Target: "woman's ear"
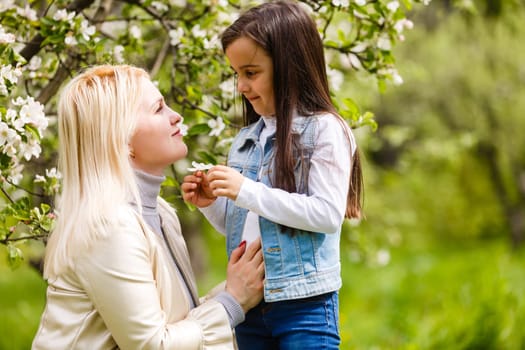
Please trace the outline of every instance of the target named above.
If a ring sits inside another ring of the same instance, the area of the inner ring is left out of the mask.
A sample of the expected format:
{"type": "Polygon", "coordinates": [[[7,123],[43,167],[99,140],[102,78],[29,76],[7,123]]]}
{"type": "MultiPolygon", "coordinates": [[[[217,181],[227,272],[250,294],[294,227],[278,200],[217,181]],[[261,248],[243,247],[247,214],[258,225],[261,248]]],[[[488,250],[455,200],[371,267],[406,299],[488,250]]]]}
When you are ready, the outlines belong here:
{"type": "Polygon", "coordinates": [[[129,156],[133,159],[135,158],[135,154],[134,149],[130,146],[132,145],[128,144],[129,152],[129,156]]]}

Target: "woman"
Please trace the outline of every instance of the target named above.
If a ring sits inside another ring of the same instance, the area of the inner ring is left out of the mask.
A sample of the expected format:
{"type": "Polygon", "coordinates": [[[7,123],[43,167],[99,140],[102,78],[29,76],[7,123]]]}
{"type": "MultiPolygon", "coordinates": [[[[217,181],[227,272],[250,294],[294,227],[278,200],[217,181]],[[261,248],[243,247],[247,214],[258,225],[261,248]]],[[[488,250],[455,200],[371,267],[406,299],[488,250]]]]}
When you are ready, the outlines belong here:
{"type": "Polygon", "coordinates": [[[196,292],[195,281],[178,219],[173,209],[158,196],[165,167],[187,155],[187,149],[180,132],[181,116],[170,109],[144,70],[130,66],[99,66],[90,69],[73,79],[62,93],[58,107],[59,133],[59,166],[63,176],[62,192],[57,201],[58,220],[47,244],[44,271],[48,284],[46,307],[32,349],[233,349],[232,327],[243,321],[245,313],[261,301],[264,270],[259,241],[246,248],[244,243],[233,253],[228,265],[226,288],[213,297],[199,301],[196,292]]]}

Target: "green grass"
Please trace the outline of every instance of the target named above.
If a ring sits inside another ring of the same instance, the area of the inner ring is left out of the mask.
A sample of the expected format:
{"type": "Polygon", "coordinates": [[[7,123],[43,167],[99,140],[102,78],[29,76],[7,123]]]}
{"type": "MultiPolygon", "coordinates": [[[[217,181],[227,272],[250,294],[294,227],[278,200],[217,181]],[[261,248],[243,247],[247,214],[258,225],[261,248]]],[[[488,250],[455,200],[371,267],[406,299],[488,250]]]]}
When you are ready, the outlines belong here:
{"type": "Polygon", "coordinates": [[[471,244],[460,244],[415,251],[405,250],[394,251],[391,262],[387,267],[373,269],[347,263],[343,265],[344,286],[341,291],[341,307],[342,349],[525,349],[525,333],[522,328],[525,323],[525,271],[523,263],[524,252],[510,252],[506,244],[502,242],[478,242],[471,244]]]}
{"type": "Polygon", "coordinates": [[[32,340],[36,332],[45,301],[45,293],[46,285],[36,270],[26,265],[21,266],[15,270],[10,269],[5,262],[6,259],[4,254],[0,254],[1,261],[0,266],[0,349],[11,350],[15,350],[30,349],[32,340]]]}
{"type": "MultiPolygon", "coordinates": [[[[477,241],[461,244],[435,245],[428,249],[403,247],[393,251],[390,264],[383,267],[368,267],[343,260],[343,275],[344,285],[340,294],[340,321],[342,340],[341,349],[453,349],[525,349],[525,286],[524,251],[512,252],[508,249],[506,242],[477,241]]],[[[44,306],[45,284],[37,272],[25,265],[12,272],[5,264],[0,264],[0,349],[29,349],[44,306]]],[[[206,246],[214,252],[210,257],[208,273],[200,283],[211,285],[223,278],[224,256],[219,249],[225,249],[221,241],[217,240],[206,246]]]]}

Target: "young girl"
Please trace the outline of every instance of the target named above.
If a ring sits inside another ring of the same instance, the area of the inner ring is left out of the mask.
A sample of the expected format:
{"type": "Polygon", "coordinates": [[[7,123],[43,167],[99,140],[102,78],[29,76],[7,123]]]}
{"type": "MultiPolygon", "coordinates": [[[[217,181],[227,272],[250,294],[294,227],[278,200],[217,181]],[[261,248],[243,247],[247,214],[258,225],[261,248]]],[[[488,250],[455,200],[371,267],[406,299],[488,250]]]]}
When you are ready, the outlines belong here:
{"type": "Polygon", "coordinates": [[[361,171],[355,142],[350,129],[337,113],[330,98],[322,42],[314,22],[300,5],[292,2],[271,2],[252,8],[237,19],[222,35],[223,49],[237,77],[237,87],[243,98],[245,125],[235,139],[228,157],[228,166],[215,166],[205,174],[200,171],[186,177],[182,187],[185,200],[199,207],[216,229],[226,234],[228,253],[242,241],[262,237],[265,271],[264,301],[246,314],[246,321],[235,328],[239,349],[338,349],[340,341],[338,329],[338,291],[341,286],[339,248],[341,226],[345,217],[360,217],[361,171]]]}

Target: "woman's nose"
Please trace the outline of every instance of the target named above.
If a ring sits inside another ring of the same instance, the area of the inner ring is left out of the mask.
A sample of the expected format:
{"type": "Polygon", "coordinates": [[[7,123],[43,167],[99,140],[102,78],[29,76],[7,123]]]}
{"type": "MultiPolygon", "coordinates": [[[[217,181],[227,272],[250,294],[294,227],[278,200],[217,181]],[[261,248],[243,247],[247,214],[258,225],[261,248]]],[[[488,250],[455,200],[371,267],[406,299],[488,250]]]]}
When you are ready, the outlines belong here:
{"type": "Polygon", "coordinates": [[[182,118],[182,116],[178,113],[172,110],[171,109],[170,118],[170,124],[173,125],[177,124],[182,118]]]}

